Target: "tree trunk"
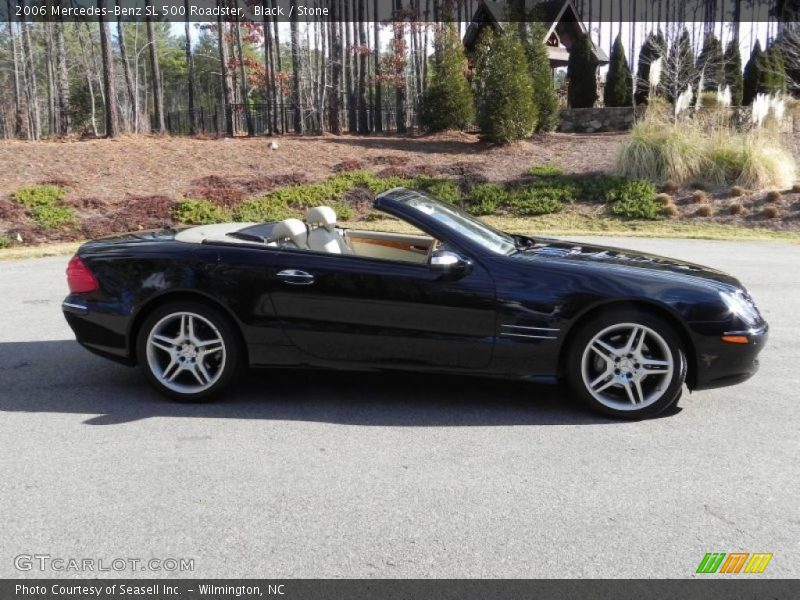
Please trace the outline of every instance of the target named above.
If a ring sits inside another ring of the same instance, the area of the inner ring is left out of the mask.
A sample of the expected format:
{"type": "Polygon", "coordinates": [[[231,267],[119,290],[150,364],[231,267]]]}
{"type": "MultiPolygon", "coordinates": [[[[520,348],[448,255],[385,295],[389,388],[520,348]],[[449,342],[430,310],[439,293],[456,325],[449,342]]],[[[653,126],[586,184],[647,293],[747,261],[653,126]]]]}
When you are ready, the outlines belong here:
{"type": "Polygon", "coordinates": [[[60,131],[62,135],[68,135],[71,131],[71,115],[70,92],[66,56],[64,33],[64,23],[62,18],[55,26],[56,30],[57,75],[58,84],[58,100],[60,116],[60,131]]]}
{"type": "Polygon", "coordinates": [[[267,114],[266,123],[269,136],[275,133],[273,126],[273,121],[272,100],[273,102],[271,81],[273,77],[271,58],[272,47],[270,21],[266,9],[266,0],[261,0],[261,5],[263,10],[262,25],[264,40],[264,92],[265,102],[267,109],[267,114]]]}
{"type": "MultiPolygon", "coordinates": [[[[131,114],[131,128],[134,133],[138,133],[139,129],[139,116],[138,95],[135,88],[129,60],[127,50],[121,18],[118,17],[117,24],[118,40],[123,71],[131,114]]],[[[117,4],[119,7],[119,0],[117,0],[117,4]]]]}
{"type": "Polygon", "coordinates": [[[187,16],[184,25],[186,42],[185,49],[187,68],[188,102],[188,108],[189,130],[190,135],[196,135],[197,129],[195,111],[195,73],[194,62],[191,43],[191,27],[189,18],[190,6],[189,0],[184,0],[184,7],[187,16]]]}
{"type": "Polygon", "coordinates": [[[348,131],[353,133],[356,129],[356,116],[352,93],[353,86],[352,81],[352,65],[350,59],[352,49],[349,24],[351,20],[350,11],[350,0],[343,0],[344,12],[344,22],[342,23],[344,30],[344,43],[343,62],[345,91],[348,131]]]}
{"type": "MultiPolygon", "coordinates": [[[[404,135],[407,131],[406,121],[405,76],[404,61],[396,61],[395,72],[395,100],[396,110],[397,132],[404,135]]],[[[402,18],[399,14],[395,17],[394,44],[393,53],[395,54],[395,58],[399,55],[405,55],[404,44],[404,27],[402,18]]],[[[394,0],[395,4],[395,10],[399,13],[402,9],[402,0],[394,0]]]]}
{"type": "Polygon", "coordinates": [[[292,97],[293,119],[293,129],[295,134],[302,134],[302,116],[300,102],[300,71],[299,36],[297,16],[296,11],[292,11],[290,23],[291,44],[292,74],[292,97]]]}
{"type": "MultiPolygon", "coordinates": [[[[146,23],[147,37],[150,62],[151,79],[151,83],[153,95],[154,111],[157,131],[162,134],[166,132],[164,111],[163,92],[160,71],[159,59],[152,18],[146,17],[146,23]]],[[[151,0],[145,0],[146,11],[151,5],[151,0]]]]}
{"type": "Polygon", "coordinates": [[[331,4],[331,30],[330,34],[331,52],[331,90],[329,102],[329,124],[330,132],[336,135],[341,135],[342,131],[341,120],[341,102],[342,92],[341,88],[342,72],[342,60],[343,56],[339,26],[339,19],[341,12],[340,0],[334,0],[331,4]]]}
{"type": "MultiPolygon", "coordinates": [[[[233,110],[231,92],[231,84],[228,69],[228,55],[227,42],[225,39],[224,25],[220,16],[217,17],[217,31],[218,45],[220,60],[220,73],[222,85],[224,102],[223,110],[225,122],[225,131],[228,136],[233,136],[234,132],[233,123],[233,110]]],[[[218,1],[217,6],[220,6],[218,1]]]]}
{"type": "Polygon", "coordinates": [[[365,0],[358,0],[358,14],[357,18],[358,22],[359,51],[358,56],[359,63],[358,86],[358,131],[361,135],[369,133],[366,90],[367,55],[366,51],[367,39],[365,25],[365,0]]]}
{"type": "Polygon", "coordinates": [[[240,85],[241,91],[241,99],[243,106],[248,134],[248,136],[254,135],[254,131],[253,124],[248,101],[248,87],[241,38],[241,27],[237,17],[235,24],[235,37],[236,47],[239,57],[240,85]]]}
{"type": "MultiPolygon", "coordinates": [[[[283,71],[279,30],[278,17],[274,15],[273,20],[274,48],[277,71],[282,74],[283,71]]],[[[283,103],[282,99],[283,93],[281,88],[280,111],[280,132],[284,133],[287,129],[286,112],[283,108],[283,103]]],[[[277,80],[273,80],[276,102],[278,102],[278,95],[277,80]]],[[[276,9],[277,6],[277,0],[271,0],[271,6],[276,9]]]]}
{"type": "Polygon", "coordinates": [[[380,51],[380,32],[379,9],[379,0],[373,0],[374,36],[374,59],[375,65],[374,69],[375,89],[374,118],[374,126],[376,132],[383,132],[383,100],[381,76],[380,51]]]}
{"type": "Polygon", "coordinates": [[[102,60],[104,94],[105,98],[105,118],[106,130],[105,135],[110,138],[117,137],[119,133],[118,124],[117,106],[115,90],[113,58],[109,27],[104,15],[106,8],[106,0],[97,0],[97,6],[100,13],[99,19],[101,52],[102,60]]]}
{"type": "Polygon", "coordinates": [[[32,139],[37,140],[41,138],[41,119],[38,98],[37,79],[30,35],[30,26],[26,23],[22,23],[22,36],[24,51],[26,58],[26,78],[28,87],[27,91],[28,99],[29,117],[32,135],[32,139]]]}
{"type": "MultiPolygon", "coordinates": [[[[14,135],[19,138],[23,132],[24,126],[24,117],[22,107],[22,103],[19,74],[20,70],[16,40],[13,22],[9,20],[8,24],[12,59],[12,63],[14,86],[14,135]]],[[[11,0],[6,0],[7,14],[12,15],[11,4],[11,0]]]]}

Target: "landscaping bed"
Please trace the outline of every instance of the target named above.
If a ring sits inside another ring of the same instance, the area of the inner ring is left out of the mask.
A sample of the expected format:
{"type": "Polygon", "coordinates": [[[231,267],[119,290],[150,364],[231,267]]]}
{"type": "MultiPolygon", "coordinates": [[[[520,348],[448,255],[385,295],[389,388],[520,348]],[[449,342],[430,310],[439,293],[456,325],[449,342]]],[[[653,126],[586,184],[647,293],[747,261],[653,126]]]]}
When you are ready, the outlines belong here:
{"type": "MultiPolygon", "coordinates": [[[[697,237],[705,226],[713,238],[745,228],[753,231],[800,232],[800,188],[755,192],[736,187],[712,189],[699,183],[656,187],[650,182],[607,175],[611,164],[599,169],[585,158],[592,148],[612,164],[620,140],[613,136],[541,136],[529,142],[500,147],[486,146],[468,136],[450,134],[425,138],[317,138],[310,143],[300,138],[279,139],[279,149],[266,157],[309,150],[313,154],[284,172],[270,163],[285,164],[285,158],[268,160],[258,152],[270,153],[264,140],[222,142],[191,140],[178,148],[231,150],[220,162],[244,161],[241,149],[264,146],[248,158],[262,166],[236,172],[206,171],[200,158],[195,168],[162,167],[175,176],[154,175],[148,185],[135,170],[129,180],[114,172],[115,160],[108,160],[110,172],[103,176],[92,163],[71,172],[69,176],[56,160],[44,174],[22,166],[3,177],[0,199],[0,247],[81,240],[123,231],[154,228],[166,225],[201,224],[228,221],[264,221],[302,215],[308,207],[329,203],[336,209],[341,221],[367,223],[382,218],[370,208],[375,195],[397,185],[424,190],[480,216],[529,224],[532,233],[634,231],[644,223],[651,235],[673,235],[681,229],[697,237]],[[367,150],[358,154],[330,155],[327,162],[313,155],[321,145],[344,145],[349,141],[367,150]],[[584,148],[582,163],[577,148],[584,148]]],[[[174,139],[134,139],[106,143],[106,148],[127,147],[142,161],[152,161],[154,157],[139,148],[142,144],[163,150],[175,145],[174,139]]],[[[33,144],[11,143],[0,146],[0,150],[60,147],[73,151],[84,144],[33,144]]],[[[87,141],[87,159],[98,150],[87,141]]]]}

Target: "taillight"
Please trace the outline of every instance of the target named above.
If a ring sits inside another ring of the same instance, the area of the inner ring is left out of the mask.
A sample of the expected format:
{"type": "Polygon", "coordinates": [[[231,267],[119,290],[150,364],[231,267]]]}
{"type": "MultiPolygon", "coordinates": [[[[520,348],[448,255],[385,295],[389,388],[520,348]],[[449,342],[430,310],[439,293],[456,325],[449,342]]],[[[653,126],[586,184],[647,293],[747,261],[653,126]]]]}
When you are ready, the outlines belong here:
{"type": "Polygon", "coordinates": [[[95,277],[78,256],[74,256],[70,261],[66,270],[68,287],[71,293],[82,293],[91,292],[97,290],[99,285],[95,277]]]}

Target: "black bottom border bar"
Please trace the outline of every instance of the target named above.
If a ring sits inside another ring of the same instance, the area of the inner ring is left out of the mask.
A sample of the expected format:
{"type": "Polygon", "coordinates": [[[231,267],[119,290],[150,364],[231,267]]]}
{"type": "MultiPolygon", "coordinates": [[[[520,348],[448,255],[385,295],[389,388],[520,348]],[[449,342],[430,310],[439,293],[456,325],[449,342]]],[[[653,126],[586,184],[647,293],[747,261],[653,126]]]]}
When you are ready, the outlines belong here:
{"type": "Polygon", "coordinates": [[[413,580],[389,579],[297,579],[293,580],[271,579],[124,579],[34,579],[0,580],[0,600],[250,600],[258,598],[272,598],[284,600],[462,600],[574,599],[601,600],[694,600],[779,600],[800,598],[800,580],[744,578],[733,576],[729,578],[630,580],[591,579],[487,580],[458,579],[442,580],[419,579],[413,580]]]}

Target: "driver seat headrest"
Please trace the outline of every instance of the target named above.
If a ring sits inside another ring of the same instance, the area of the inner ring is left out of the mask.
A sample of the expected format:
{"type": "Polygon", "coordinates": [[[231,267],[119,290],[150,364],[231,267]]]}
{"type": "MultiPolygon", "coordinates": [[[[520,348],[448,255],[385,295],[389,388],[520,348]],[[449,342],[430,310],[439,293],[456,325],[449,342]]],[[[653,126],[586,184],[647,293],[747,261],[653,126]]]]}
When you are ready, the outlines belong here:
{"type": "Polygon", "coordinates": [[[321,226],[329,231],[333,231],[336,223],[336,213],[331,207],[325,206],[318,206],[307,211],[306,217],[306,221],[309,226],[321,226]]]}
{"type": "Polygon", "coordinates": [[[277,223],[272,230],[271,238],[277,241],[290,239],[298,248],[308,249],[308,244],[307,240],[308,234],[306,226],[300,219],[293,218],[289,218],[277,223]]]}

